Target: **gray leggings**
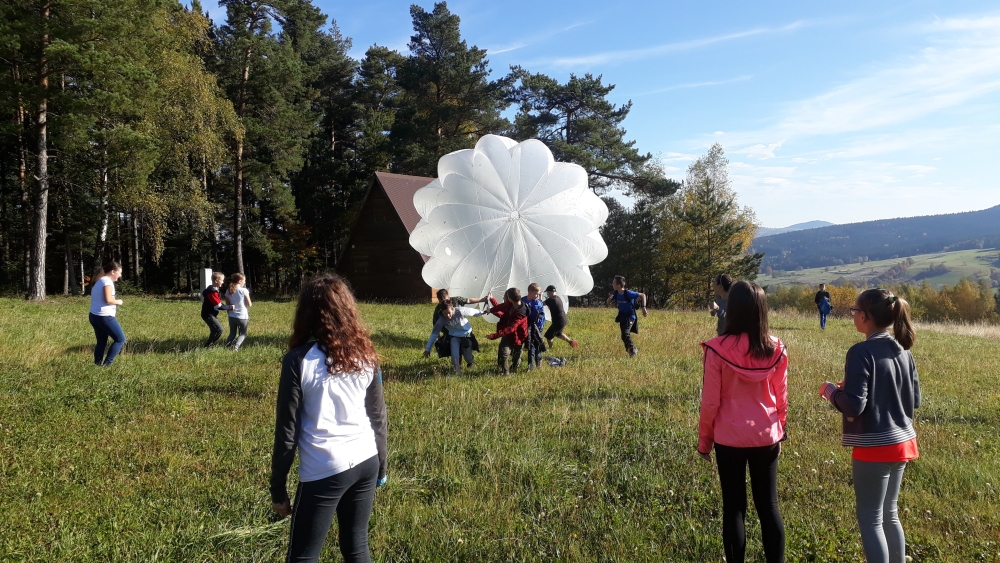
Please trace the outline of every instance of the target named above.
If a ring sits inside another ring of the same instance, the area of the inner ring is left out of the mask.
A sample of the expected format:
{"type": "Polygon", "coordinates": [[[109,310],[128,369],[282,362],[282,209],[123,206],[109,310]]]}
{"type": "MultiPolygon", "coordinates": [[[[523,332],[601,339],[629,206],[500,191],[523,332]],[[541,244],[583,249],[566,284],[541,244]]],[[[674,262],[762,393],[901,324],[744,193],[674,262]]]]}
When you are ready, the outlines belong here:
{"type": "Polygon", "coordinates": [[[229,321],[230,333],[227,339],[227,345],[237,351],[246,337],[249,319],[242,319],[233,317],[229,317],[229,321]]]}
{"type": "Polygon", "coordinates": [[[852,460],[854,486],[856,497],[856,514],[862,537],[862,542],[868,563],[903,563],[905,558],[905,537],[898,515],[897,501],[906,462],[897,462],[887,463],[852,460]]]}

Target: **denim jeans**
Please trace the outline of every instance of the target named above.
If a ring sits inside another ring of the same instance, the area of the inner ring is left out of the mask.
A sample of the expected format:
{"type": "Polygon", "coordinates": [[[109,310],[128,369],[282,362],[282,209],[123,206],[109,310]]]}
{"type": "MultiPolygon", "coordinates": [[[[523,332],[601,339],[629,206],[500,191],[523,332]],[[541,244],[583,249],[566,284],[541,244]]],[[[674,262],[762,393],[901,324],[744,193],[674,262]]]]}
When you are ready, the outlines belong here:
{"type": "Polygon", "coordinates": [[[346,471],[315,481],[299,483],[294,503],[287,563],[317,562],[335,514],[338,522],[339,544],[345,563],[370,563],[371,559],[368,543],[368,530],[379,470],[378,456],[374,456],[346,471]]]}
{"type": "Polygon", "coordinates": [[[462,369],[461,364],[463,356],[468,366],[472,366],[474,360],[473,351],[471,345],[467,346],[464,350],[462,347],[462,342],[463,338],[459,336],[450,336],[450,344],[451,356],[455,372],[461,373],[462,369]]]}
{"type": "Polygon", "coordinates": [[[117,319],[113,316],[101,316],[90,313],[89,318],[90,323],[93,327],[96,338],[96,345],[94,351],[94,360],[96,365],[110,366],[126,342],[126,337],[117,319]],[[110,338],[114,341],[108,350],[107,344],[108,338],[110,338]],[[107,354],[105,358],[105,350],[107,350],[107,354]]]}

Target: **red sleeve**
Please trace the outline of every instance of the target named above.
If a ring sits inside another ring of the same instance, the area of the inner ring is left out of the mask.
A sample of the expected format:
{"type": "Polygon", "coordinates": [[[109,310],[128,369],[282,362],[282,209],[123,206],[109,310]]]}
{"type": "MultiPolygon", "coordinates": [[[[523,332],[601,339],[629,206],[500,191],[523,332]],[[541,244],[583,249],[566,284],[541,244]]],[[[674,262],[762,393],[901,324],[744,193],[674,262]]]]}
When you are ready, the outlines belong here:
{"type": "Polygon", "coordinates": [[[220,305],[221,301],[219,294],[219,292],[216,291],[207,293],[206,299],[210,305],[215,306],[220,305]]]}
{"type": "Polygon", "coordinates": [[[704,367],[703,386],[700,411],[698,452],[703,453],[710,453],[714,444],[714,424],[721,402],[721,377],[722,363],[716,353],[705,347],[703,362],[704,367]]]}

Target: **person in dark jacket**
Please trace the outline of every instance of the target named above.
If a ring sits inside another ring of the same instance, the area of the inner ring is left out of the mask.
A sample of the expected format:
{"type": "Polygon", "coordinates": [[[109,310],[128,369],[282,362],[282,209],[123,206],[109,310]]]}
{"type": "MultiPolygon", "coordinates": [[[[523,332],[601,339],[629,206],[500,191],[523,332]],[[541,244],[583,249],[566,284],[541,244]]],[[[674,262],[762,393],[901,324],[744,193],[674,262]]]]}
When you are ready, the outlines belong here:
{"type": "Polygon", "coordinates": [[[578,342],[564,333],[564,329],[568,326],[568,320],[565,307],[561,297],[556,294],[556,286],[550,285],[545,289],[547,297],[543,304],[549,308],[552,319],[551,325],[545,332],[544,337],[546,338],[548,347],[552,348],[554,339],[558,338],[568,343],[574,348],[578,348],[578,342]]]}
{"type": "Polygon", "coordinates": [[[903,473],[908,462],[919,457],[914,421],[914,410],[920,406],[921,396],[917,371],[910,350],[916,338],[910,318],[910,306],[905,300],[884,289],[870,289],[861,293],[850,310],[856,329],[866,336],[866,340],[851,347],[847,354],[844,380],[836,384],[824,382],[819,394],[843,414],[842,445],[853,447],[852,456],[853,483],[856,495],[856,513],[867,563],[902,563],[905,559],[905,535],[898,516],[898,497],[903,473]],[[890,326],[893,330],[892,336],[887,332],[890,326]]]}
{"type": "Polygon", "coordinates": [[[220,338],[224,331],[224,327],[217,317],[220,310],[228,310],[229,306],[222,303],[219,290],[225,278],[224,274],[220,272],[214,272],[211,277],[212,284],[203,290],[202,295],[202,300],[201,317],[208,326],[210,332],[209,337],[204,346],[206,348],[217,342],[220,338]]]}
{"type": "Polygon", "coordinates": [[[721,336],[725,332],[729,292],[734,281],[732,277],[726,274],[718,274],[713,279],[713,291],[714,295],[713,300],[709,307],[710,315],[717,317],[717,335],[721,336]]]}
{"type": "Polygon", "coordinates": [[[334,517],[338,520],[340,550],[346,563],[370,563],[368,528],[376,487],[385,483],[387,474],[387,418],[379,360],[371,339],[361,320],[353,294],[342,278],[333,274],[322,274],[311,279],[301,289],[288,350],[284,357],[278,390],[270,488],[273,509],[282,516],[292,515],[287,562],[317,562],[334,517]],[[297,449],[299,453],[299,481],[294,504],[289,501],[286,482],[297,449]]]}
{"type": "Polygon", "coordinates": [[[814,300],[819,312],[821,329],[825,331],[827,316],[832,310],[831,299],[831,295],[826,289],[824,284],[819,284],[819,290],[816,294],[814,300]]]}
{"type": "Polygon", "coordinates": [[[528,308],[521,300],[520,291],[516,288],[509,288],[505,293],[505,301],[500,305],[492,295],[488,296],[491,306],[489,312],[500,319],[497,325],[497,331],[487,336],[489,340],[501,339],[498,349],[498,367],[501,373],[508,375],[512,372],[516,372],[520,362],[523,346],[529,336],[528,308]]]}

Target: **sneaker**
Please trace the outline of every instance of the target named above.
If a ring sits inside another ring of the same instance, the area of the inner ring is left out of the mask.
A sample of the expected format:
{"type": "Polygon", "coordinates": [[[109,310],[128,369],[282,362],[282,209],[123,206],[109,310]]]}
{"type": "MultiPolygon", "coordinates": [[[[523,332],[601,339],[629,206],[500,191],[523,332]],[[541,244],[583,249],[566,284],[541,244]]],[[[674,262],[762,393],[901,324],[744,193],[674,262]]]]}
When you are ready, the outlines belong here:
{"type": "Polygon", "coordinates": [[[579,347],[578,341],[574,339],[571,343],[571,347],[574,348],[574,349],[579,347]]]}
{"type": "Polygon", "coordinates": [[[634,346],[629,350],[629,357],[636,357],[638,353],[638,348],[634,346]]]}

